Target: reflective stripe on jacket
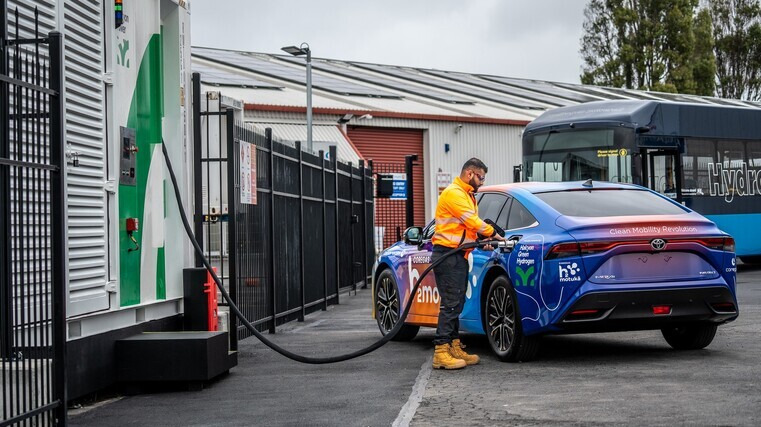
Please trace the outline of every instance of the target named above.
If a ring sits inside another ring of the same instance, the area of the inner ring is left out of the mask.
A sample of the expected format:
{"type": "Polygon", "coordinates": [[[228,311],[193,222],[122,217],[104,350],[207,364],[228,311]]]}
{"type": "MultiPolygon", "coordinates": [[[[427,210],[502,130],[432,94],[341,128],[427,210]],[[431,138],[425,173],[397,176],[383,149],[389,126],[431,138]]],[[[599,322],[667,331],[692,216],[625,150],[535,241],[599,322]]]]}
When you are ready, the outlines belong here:
{"type": "MultiPolygon", "coordinates": [[[[435,233],[432,239],[432,244],[453,248],[463,243],[475,242],[479,234],[486,236],[492,236],[495,232],[494,228],[483,221],[478,215],[478,209],[472,187],[457,176],[453,182],[444,190],[439,197],[435,215],[435,233]],[[463,239],[463,231],[465,234],[463,239]]],[[[470,252],[468,249],[464,255],[470,252]]]]}

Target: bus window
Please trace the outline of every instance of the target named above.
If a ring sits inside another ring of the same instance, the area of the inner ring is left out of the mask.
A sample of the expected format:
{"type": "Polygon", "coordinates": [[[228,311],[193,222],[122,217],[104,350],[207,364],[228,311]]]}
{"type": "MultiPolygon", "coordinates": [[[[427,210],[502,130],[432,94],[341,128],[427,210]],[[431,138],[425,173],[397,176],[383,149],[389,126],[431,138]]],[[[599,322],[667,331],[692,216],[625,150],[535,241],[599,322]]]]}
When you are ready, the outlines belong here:
{"type": "Polygon", "coordinates": [[[530,136],[530,144],[524,148],[524,176],[527,181],[545,181],[549,182],[585,180],[590,179],[600,181],[632,182],[632,171],[631,145],[633,139],[631,134],[622,129],[593,129],[556,132],[552,131],[530,136]]]}
{"type": "Polygon", "coordinates": [[[682,188],[682,194],[686,196],[704,196],[709,195],[710,180],[709,179],[710,165],[714,163],[714,142],[709,140],[689,139],[685,141],[685,151],[682,157],[682,167],[683,171],[682,188]]]}
{"type": "Polygon", "coordinates": [[[744,145],[742,141],[719,141],[717,145],[717,154],[723,169],[741,169],[745,160],[744,145]]]}
{"type": "Polygon", "coordinates": [[[748,165],[749,169],[752,169],[757,171],[761,170],[761,142],[748,142],[747,146],[748,156],[748,165]]]}

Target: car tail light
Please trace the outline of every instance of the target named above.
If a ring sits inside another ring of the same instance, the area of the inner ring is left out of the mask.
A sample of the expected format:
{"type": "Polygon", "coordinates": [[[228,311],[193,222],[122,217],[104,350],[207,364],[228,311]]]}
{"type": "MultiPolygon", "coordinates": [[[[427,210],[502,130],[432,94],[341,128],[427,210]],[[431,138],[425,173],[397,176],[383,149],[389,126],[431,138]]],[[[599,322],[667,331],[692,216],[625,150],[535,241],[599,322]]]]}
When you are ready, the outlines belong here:
{"type": "Polygon", "coordinates": [[[580,256],[579,243],[561,243],[553,246],[548,252],[545,258],[548,260],[576,256],[580,256]]]}
{"type": "Polygon", "coordinates": [[[671,305],[656,305],[652,306],[652,311],[654,315],[667,315],[671,314],[672,309],[671,305]]]}
{"type": "Polygon", "coordinates": [[[599,317],[604,313],[605,309],[579,309],[571,312],[565,317],[564,321],[569,321],[588,320],[595,319],[599,317]]]}
{"type": "Polygon", "coordinates": [[[698,237],[700,238],[678,239],[672,239],[667,242],[672,243],[696,243],[713,250],[721,250],[729,252],[735,252],[735,242],[733,238],[729,237],[698,237]]]}
{"type": "Polygon", "coordinates": [[[621,245],[636,245],[640,244],[649,245],[649,241],[644,240],[642,241],[600,241],[580,242],[580,251],[582,255],[586,255],[598,253],[607,251],[621,245]]]}

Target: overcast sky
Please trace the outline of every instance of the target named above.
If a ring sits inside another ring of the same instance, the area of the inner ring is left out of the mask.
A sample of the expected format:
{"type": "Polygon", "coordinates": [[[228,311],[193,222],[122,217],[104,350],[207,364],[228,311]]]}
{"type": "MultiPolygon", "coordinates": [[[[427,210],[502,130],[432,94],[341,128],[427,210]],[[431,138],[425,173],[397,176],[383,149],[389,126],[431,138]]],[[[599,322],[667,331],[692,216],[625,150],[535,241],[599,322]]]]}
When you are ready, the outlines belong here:
{"type": "Polygon", "coordinates": [[[268,53],[281,53],[280,47],[308,42],[314,57],[487,74],[543,80],[578,83],[581,70],[579,42],[582,32],[583,10],[587,0],[282,0],[194,0],[191,4],[191,41],[194,46],[214,47],[268,53]]]}

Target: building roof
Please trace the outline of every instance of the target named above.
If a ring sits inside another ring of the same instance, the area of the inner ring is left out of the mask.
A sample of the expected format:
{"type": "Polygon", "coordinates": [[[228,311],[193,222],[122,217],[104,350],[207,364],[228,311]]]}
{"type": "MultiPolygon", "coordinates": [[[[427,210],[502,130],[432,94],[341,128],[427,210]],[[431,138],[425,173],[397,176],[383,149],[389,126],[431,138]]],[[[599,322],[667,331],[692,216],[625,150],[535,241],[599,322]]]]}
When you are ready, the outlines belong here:
{"type": "MultiPolygon", "coordinates": [[[[352,147],[350,142],[342,132],[337,124],[313,124],[312,128],[313,134],[313,151],[317,151],[322,150],[328,154],[330,145],[336,145],[338,159],[356,164],[360,161],[360,157],[352,147]]],[[[307,137],[306,126],[302,123],[257,122],[251,125],[263,133],[266,128],[271,128],[274,135],[282,142],[290,144],[300,140],[302,146],[306,145],[307,137]]]]}
{"type": "MultiPolygon", "coordinates": [[[[456,121],[468,118],[486,122],[509,123],[524,125],[548,110],[602,100],[658,100],[761,108],[761,103],[690,95],[653,92],[516,78],[501,76],[318,58],[312,58],[313,110],[331,113],[354,112],[416,115],[421,118],[456,121]]],[[[260,110],[268,107],[306,109],[305,58],[286,55],[236,51],[212,48],[192,47],[192,71],[201,73],[201,82],[206,85],[225,87],[225,94],[242,99],[248,105],[260,110]]]]}

